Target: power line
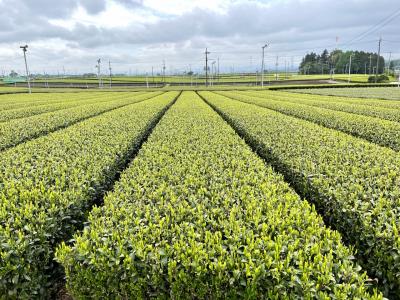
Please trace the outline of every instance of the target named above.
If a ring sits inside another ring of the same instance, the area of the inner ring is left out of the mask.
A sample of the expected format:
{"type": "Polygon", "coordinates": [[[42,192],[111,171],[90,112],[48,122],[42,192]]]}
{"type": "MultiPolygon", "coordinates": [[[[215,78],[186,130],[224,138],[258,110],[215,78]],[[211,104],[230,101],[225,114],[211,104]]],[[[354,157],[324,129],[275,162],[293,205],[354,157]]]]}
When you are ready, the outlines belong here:
{"type": "Polygon", "coordinates": [[[369,28],[365,31],[359,35],[352,39],[343,45],[349,45],[360,40],[361,40],[366,36],[384,27],[385,26],[398,16],[400,15],[400,8],[388,16],[386,17],[378,23],[373,26],[369,28]]]}

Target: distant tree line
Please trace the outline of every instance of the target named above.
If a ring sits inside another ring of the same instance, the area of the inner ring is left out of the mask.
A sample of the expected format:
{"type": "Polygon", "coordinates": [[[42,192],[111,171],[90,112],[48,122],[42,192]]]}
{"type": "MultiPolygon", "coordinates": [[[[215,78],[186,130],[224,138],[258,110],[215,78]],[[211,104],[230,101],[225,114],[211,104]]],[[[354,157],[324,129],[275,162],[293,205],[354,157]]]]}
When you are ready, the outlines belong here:
{"type": "MultiPolygon", "coordinates": [[[[313,52],[306,54],[303,58],[299,68],[300,74],[328,74],[332,72],[335,73],[349,73],[350,55],[352,55],[351,68],[351,74],[375,74],[378,54],[361,51],[348,51],[336,50],[329,52],[325,49],[320,55],[313,52]]],[[[379,58],[379,63],[378,74],[384,73],[385,67],[385,59],[381,55],[379,58]]],[[[392,62],[390,67],[395,67],[392,62]]]]}

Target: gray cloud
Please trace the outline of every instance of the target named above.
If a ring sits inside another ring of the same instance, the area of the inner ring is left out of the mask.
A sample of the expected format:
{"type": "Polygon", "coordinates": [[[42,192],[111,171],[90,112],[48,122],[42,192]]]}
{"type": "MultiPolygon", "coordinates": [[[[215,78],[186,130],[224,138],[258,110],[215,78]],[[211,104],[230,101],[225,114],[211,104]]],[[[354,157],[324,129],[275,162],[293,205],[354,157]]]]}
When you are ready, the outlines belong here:
{"type": "MultiPolygon", "coordinates": [[[[179,17],[162,19],[155,24],[145,25],[135,24],[129,28],[120,30],[112,29],[105,29],[81,24],[69,34],[65,31],[65,37],[88,47],[100,46],[111,43],[141,44],[154,43],[169,43],[180,42],[198,36],[214,38],[224,38],[241,37],[245,39],[251,37],[268,39],[273,36],[275,42],[285,43],[305,41],[303,39],[314,40],[329,37],[333,42],[337,34],[343,41],[357,35],[357,31],[368,27],[384,18],[392,11],[391,7],[397,3],[393,0],[383,0],[379,7],[388,7],[376,13],[374,1],[354,1],[338,2],[328,1],[310,1],[306,2],[294,1],[280,2],[269,7],[265,7],[253,2],[241,3],[231,6],[225,14],[219,14],[202,9],[196,9],[179,17]]],[[[397,35],[397,27],[400,23],[396,19],[391,26],[386,26],[384,30],[378,31],[369,38],[377,38],[379,34],[392,35],[397,35]]]]}
{"type": "Polygon", "coordinates": [[[80,5],[86,9],[89,13],[93,14],[98,13],[105,9],[105,0],[57,0],[56,2],[52,0],[37,0],[33,1],[29,0],[3,0],[0,4],[2,15],[7,15],[16,19],[16,21],[23,22],[27,19],[31,22],[38,18],[60,18],[67,17],[80,5]]]}
{"type": "Polygon", "coordinates": [[[143,0],[116,0],[116,2],[117,2],[131,8],[143,7],[143,0]]]}

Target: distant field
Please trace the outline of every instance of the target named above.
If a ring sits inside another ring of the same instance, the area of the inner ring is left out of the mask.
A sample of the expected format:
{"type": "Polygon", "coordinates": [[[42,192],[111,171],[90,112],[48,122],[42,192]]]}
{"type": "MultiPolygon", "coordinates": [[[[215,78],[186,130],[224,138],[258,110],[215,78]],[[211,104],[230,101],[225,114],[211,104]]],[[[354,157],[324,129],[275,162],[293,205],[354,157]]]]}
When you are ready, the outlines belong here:
{"type": "MultiPolygon", "coordinates": [[[[121,84],[126,83],[151,84],[177,84],[182,83],[204,84],[205,80],[205,76],[203,75],[193,75],[192,77],[187,75],[179,76],[166,76],[165,79],[161,76],[148,76],[146,79],[146,76],[117,76],[112,78],[112,82],[121,84]]],[[[264,74],[264,80],[267,84],[269,81],[300,80],[327,80],[348,81],[348,74],[336,74],[331,77],[329,74],[309,75],[300,75],[292,73],[280,73],[277,75],[273,73],[264,74]]],[[[218,77],[209,76],[209,81],[217,83],[249,83],[260,82],[261,78],[260,74],[245,74],[241,75],[235,74],[222,74],[218,77]]],[[[52,77],[48,79],[40,78],[34,79],[32,84],[48,82],[51,86],[51,83],[57,83],[78,84],[82,85],[89,84],[97,84],[98,80],[97,77],[84,78],[80,77],[60,77],[58,78],[52,77]]],[[[351,82],[356,83],[367,83],[369,75],[357,74],[351,74],[351,82]]],[[[102,79],[105,86],[109,85],[109,77],[103,75],[102,79]]]]}
{"type": "Polygon", "coordinates": [[[300,89],[286,90],[289,91],[299,93],[313,94],[335,96],[363,98],[389,99],[387,100],[400,100],[400,88],[396,87],[367,87],[365,88],[326,88],[320,89],[316,88],[304,89],[300,89]]]}
{"type": "MultiPolygon", "coordinates": [[[[291,88],[295,89],[300,86],[309,86],[311,89],[317,85],[310,83],[309,85],[305,80],[304,84],[288,85],[265,85],[263,89],[260,85],[231,85],[225,84],[209,86],[201,85],[192,85],[194,86],[187,85],[183,86],[175,85],[170,85],[168,84],[164,86],[146,88],[145,86],[114,86],[110,89],[109,86],[104,86],[101,90],[97,87],[85,88],[87,87],[63,87],[51,88],[32,87],[32,93],[51,93],[86,92],[96,92],[100,91],[105,92],[132,91],[172,91],[199,90],[197,91],[206,90],[266,90],[270,88],[291,88]]],[[[0,86],[0,94],[17,93],[28,93],[28,89],[25,87],[0,86]]]]}

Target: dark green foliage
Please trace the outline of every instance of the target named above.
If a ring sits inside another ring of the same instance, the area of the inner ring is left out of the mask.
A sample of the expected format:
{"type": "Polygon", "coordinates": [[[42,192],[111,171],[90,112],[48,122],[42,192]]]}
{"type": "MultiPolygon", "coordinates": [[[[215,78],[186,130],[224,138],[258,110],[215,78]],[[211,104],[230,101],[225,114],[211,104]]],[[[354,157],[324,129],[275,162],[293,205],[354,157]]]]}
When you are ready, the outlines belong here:
{"type": "MultiPolygon", "coordinates": [[[[352,54],[351,74],[374,74],[378,55],[376,53],[372,53],[361,51],[348,51],[344,52],[340,50],[335,50],[330,53],[325,49],[320,55],[312,52],[310,54],[306,54],[299,67],[300,74],[328,74],[332,71],[339,74],[344,74],[349,72],[350,58],[352,54]]],[[[378,74],[384,73],[385,65],[384,57],[380,56],[379,59],[379,67],[378,74]]]]}
{"type": "Polygon", "coordinates": [[[376,75],[370,76],[368,78],[368,82],[371,83],[384,83],[389,82],[389,78],[388,76],[384,74],[379,74],[381,75],[375,76],[376,75]]]}

